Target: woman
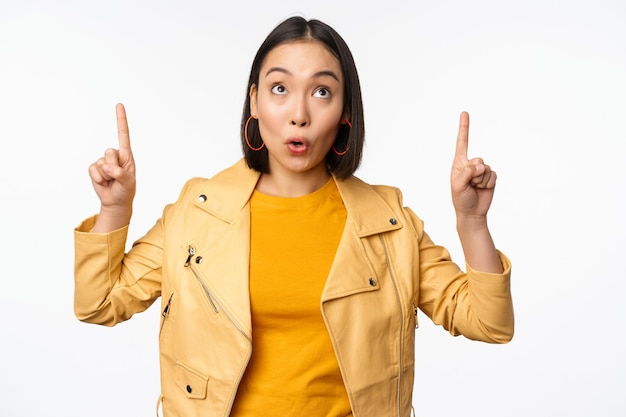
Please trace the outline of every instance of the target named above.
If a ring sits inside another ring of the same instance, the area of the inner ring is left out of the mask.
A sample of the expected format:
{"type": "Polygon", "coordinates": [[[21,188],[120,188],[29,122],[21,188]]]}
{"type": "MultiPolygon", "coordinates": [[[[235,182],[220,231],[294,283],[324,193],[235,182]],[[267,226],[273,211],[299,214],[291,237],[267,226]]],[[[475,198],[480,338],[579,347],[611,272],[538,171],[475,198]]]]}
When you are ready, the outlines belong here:
{"type": "Polygon", "coordinates": [[[493,343],[509,342],[513,333],[513,313],[509,286],[510,262],[496,250],[485,220],[493,195],[497,175],[479,158],[467,160],[468,115],[462,112],[451,178],[452,196],[457,218],[457,228],[468,266],[465,274],[451,261],[447,250],[434,244],[423,230],[423,222],[409,209],[403,207],[398,189],[367,185],[352,175],[360,163],[364,136],[363,110],[357,72],[348,46],[333,29],[319,21],[293,17],[276,26],[260,47],[252,66],[243,113],[241,133],[244,159],[212,178],[189,180],[176,203],[167,206],[157,224],[125,254],[125,243],[135,189],[135,170],[124,107],[117,105],[119,149],[110,150],[90,167],[90,175],[101,204],[100,214],[84,221],[76,230],[75,309],[78,319],[111,326],[149,307],[161,295],[160,355],[163,411],[166,416],[229,416],[288,415],[327,416],[409,416],[411,409],[414,372],[414,336],[418,308],[452,334],[493,343]]]}

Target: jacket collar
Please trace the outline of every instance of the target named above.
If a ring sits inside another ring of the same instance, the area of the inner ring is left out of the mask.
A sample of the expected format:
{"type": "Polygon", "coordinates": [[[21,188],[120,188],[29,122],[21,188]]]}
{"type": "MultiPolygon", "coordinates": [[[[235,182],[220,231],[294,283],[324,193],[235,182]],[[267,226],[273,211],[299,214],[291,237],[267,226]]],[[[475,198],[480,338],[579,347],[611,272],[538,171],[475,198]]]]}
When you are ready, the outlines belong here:
{"type": "Polygon", "coordinates": [[[402,226],[398,217],[373,186],[366,183],[354,176],[344,180],[335,179],[337,186],[347,210],[349,219],[353,222],[356,232],[359,237],[364,237],[379,233],[400,229],[402,226]]]}
{"type": "MultiPolygon", "coordinates": [[[[244,159],[240,159],[237,163],[221,172],[205,182],[198,193],[194,198],[194,204],[209,212],[213,215],[228,223],[232,223],[246,206],[254,190],[260,176],[260,173],[249,168],[244,159]]],[[[384,200],[374,187],[353,176],[345,180],[334,179],[347,210],[349,219],[353,222],[355,230],[360,238],[374,234],[398,229],[402,227],[397,215],[384,200]]]]}
{"type": "Polygon", "coordinates": [[[193,203],[197,206],[228,223],[232,223],[241,212],[247,204],[249,199],[253,192],[260,176],[260,173],[248,168],[244,159],[240,159],[236,164],[220,172],[205,182],[196,195],[193,196],[193,203]]]}

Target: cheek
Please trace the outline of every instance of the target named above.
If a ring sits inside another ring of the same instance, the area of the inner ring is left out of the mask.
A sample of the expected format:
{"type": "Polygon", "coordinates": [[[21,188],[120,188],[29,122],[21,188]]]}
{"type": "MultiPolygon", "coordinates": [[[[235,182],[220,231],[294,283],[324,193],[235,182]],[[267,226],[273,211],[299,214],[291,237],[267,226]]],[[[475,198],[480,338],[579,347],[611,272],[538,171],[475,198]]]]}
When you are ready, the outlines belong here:
{"type": "Polygon", "coordinates": [[[263,94],[259,94],[257,104],[257,111],[261,128],[263,130],[273,129],[277,127],[280,122],[284,117],[282,113],[285,111],[283,109],[263,94]]]}
{"type": "Polygon", "coordinates": [[[332,111],[324,114],[322,120],[325,131],[330,135],[334,137],[338,132],[342,116],[342,111],[332,111]]]}
{"type": "Polygon", "coordinates": [[[325,114],[326,122],[336,127],[339,125],[344,115],[343,100],[338,100],[336,99],[331,106],[328,107],[324,113],[325,114]]]}
{"type": "Polygon", "coordinates": [[[259,128],[263,136],[264,132],[266,135],[270,132],[276,131],[279,127],[281,123],[280,122],[282,119],[278,112],[268,108],[264,107],[263,109],[259,108],[258,116],[259,118],[259,128]]]}

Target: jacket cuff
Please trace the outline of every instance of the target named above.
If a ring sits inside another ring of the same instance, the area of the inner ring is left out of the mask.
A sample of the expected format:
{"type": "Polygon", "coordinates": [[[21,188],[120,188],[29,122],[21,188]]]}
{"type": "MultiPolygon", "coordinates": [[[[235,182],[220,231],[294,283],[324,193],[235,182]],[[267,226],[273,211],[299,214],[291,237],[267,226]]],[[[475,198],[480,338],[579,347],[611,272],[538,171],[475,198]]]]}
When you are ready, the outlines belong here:
{"type": "Polygon", "coordinates": [[[499,284],[510,280],[511,272],[511,262],[508,257],[498,250],[497,252],[502,264],[503,272],[499,274],[479,271],[473,268],[468,264],[466,262],[466,270],[468,275],[475,281],[482,284],[499,284]]]}
{"type": "Polygon", "coordinates": [[[94,215],[82,221],[74,230],[75,243],[94,244],[103,244],[121,241],[126,242],[128,231],[128,225],[114,231],[107,233],[95,233],[91,232],[95,225],[98,215],[94,215]]]}

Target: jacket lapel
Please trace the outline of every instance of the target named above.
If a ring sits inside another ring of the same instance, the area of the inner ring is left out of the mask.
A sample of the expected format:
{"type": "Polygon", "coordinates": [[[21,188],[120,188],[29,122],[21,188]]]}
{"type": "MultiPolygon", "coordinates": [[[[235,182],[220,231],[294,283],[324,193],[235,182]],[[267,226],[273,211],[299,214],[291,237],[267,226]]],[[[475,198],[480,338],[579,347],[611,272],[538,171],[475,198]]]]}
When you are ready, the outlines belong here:
{"type": "Polygon", "coordinates": [[[214,177],[208,180],[193,198],[193,204],[208,213],[206,226],[201,229],[206,235],[208,251],[204,258],[200,267],[202,279],[217,300],[220,306],[243,332],[250,338],[252,331],[251,326],[249,284],[250,234],[250,215],[248,201],[258,180],[260,174],[246,167],[244,160],[240,160],[236,165],[219,173],[214,177]]]}
{"type": "Polygon", "coordinates": [[[378,234],[402,228],[399,218],[373,187],[354,176],[345,180],[335,180],[348,214],[342,237],[322,295],[323,302],[361,292],[378,290],[378,279],[384,272],[386,266],[380,264],[380,259],[384,259],[384,252],[381,257],[372,255],[370,245],[366,245],[365,240],[375,238],[378,234]],[[372,258],[379,261],[372,263],[372,258]]]}

